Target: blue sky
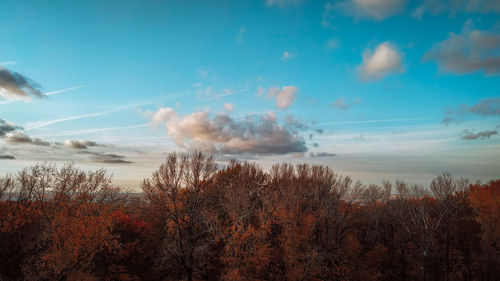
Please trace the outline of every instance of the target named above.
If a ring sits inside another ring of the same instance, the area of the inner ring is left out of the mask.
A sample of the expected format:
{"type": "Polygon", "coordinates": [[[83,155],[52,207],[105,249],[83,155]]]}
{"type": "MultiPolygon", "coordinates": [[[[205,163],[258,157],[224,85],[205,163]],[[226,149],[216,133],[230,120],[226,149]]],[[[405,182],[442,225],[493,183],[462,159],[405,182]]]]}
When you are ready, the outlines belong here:
{"type": "Polygon", "coordinates": [[[73,161],[83,167],[104,167],[114,174],[118,183],[133,186],[153,171],[168,152],[198,149],[215,154],[220,163],[232,158],[256,161],[266,167],[281,161],[323,164],[367,182],[398,178],[427,182],[437,173],[447,171],[474,179],[489,180],[499,176],[500,166],[500,92],[500,1],[456,1],[354,0],[332,1],[281,0],[241,1],[3,1],[0,5],[0,130],[0,174],[11,172],[37,161],[73,161]]]}

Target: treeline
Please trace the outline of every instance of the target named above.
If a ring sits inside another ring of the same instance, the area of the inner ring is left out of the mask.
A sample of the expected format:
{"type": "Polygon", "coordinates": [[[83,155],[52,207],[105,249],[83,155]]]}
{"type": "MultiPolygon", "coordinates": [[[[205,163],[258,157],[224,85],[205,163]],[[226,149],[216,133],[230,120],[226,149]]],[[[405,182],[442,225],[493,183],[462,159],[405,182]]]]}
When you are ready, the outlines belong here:
{"type": "Polygon", "coordinates": [[[103,170],[85,172],[71,165],[58,168],[53,164],[38,164],[0,179],[0,280],[404,280],[500,280],[500,180],[484,184],[470,184],[466,179],[457,179],[446,173],[438,175],[427,188],[400,181],[365,186],[322,166],[279,164],[266,173],[255,164],[233,162],[223,170],[218,170],[212,158],[199,153],[185,154],[171,154],[153,175],[142,182],[143,195],[127,194],[112,184],[110,176],[103,170]]]}

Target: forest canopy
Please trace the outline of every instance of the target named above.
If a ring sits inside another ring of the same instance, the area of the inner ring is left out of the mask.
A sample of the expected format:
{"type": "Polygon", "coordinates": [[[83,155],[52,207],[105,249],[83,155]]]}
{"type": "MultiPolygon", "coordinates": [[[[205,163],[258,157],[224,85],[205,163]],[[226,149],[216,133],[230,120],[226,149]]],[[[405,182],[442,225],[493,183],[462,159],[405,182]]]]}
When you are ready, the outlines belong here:
{"type": "Polygon", "coordinates": [[[170,153],[163,164],[141,183],[142,194],[129,193],[112,183],[112,177],[104,170],[84,171],[71,164],[59,167],[52,163],[43,163],[25,168],[17,173],[0,178],[0,280],[487,280],[500,280],[500,180],[482,184],[455,177],[448,173],[437,174],[428,187],[400,180],[366,185],[347,176],[340,175],[325,166],[278,164],[267,171],[252,163],[234,161],[221,170],[210,156],[197,152],[189,154],[170,153]]]}

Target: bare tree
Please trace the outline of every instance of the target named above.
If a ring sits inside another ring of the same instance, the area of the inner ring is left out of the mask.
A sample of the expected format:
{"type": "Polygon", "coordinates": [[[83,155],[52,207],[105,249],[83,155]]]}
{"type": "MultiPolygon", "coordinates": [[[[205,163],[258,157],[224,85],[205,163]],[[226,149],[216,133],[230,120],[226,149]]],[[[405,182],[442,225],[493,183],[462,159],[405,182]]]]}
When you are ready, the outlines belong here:
{"type": "Polygon", "coordinates": [[[53,163],[40,163],[21,170],[15,177],[7,176],[0,180],[0,184],[9,192],[9,201],[12,205],[13,220],[5,223],[11,228],[22,227],[27,224],[33,225],[34,232],[33,239],[24,243],[25,251],[29,254],[23,266],[24,278],[32,280],[50,279],[55,280],[61,280],[76,276],[89,277],[93,275],[91,270],[95,255],[99,253],[99,249],[111,245],[112,238],[110,234],[110,214],[115,209],[114,205],[121,197],[119,188],[112,185],[110,176],[103,170],[85,172],[76,168],[71,163],[59,168],[53,163]]]}
{"type": "Polygon", "coordinates": [[[162,242],[162,247],[166,256],[182,267],[187,280],[193,280],[194,274],[201,274],[203,260],[209,253],[210,247],[216,243],[213,234],[215,230],[211,227],[209,215],[204,207],[206,197],[202,195],[216,171],[216,165],[212,157],[205,156],[200,151],[189,154],[180,154],[172,153],[168,155],[165,163],[161,164],[160,168],[153,173],[152,177],[143,181],[142,188],[154,210],[154,215],[159,217],[164,226],[162,242]]]}

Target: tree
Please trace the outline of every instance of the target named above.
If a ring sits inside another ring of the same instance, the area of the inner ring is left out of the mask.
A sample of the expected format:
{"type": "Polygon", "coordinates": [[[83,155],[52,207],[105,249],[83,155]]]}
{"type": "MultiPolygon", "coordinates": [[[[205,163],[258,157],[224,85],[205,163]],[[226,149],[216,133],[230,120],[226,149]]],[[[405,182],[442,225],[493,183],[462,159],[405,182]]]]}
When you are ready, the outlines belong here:
{"type": "MultiPolygon", "coordinates": [[[[153,173],[152,177],[143,181],[142,188],[152,209],[151,214],[157,217],[159,224],[155,226],[161,237],[162,257],[174,263],[177,268],[182,268],[184,277],[188,280],[193,280],[194,276],[208,276],[208,265],[204,263],[210,259],[212,247],[216,245],[219,239],[216,233],[216,229],[210,219],[211,215],[209,210],[205,207],[206,201],[205,192],[209,183],[213,178],[217,167],[212,157],[208,157],[199,152],[194,152],[188,155],[172,153],[167,156],[166,162],[162,164],[158,170],[153,173]]],[[[164,274],[168,274],[172,270],[167,263],[162,262],[164,274]]]]}
{"type": "Polygon", "coordinates": [[[111,179],[104,170],[85,172],[80,170],[69,164],[59,169],[54,164],[42,163],[23,169],[14,177],[4,178],[1,182],[9,187],[12,206],[8,220],[3,223],[2,230],[12,233],[22,233],[17,242],[20,246],[20,250],[24,255],[19,265],[24,279],[35,280],[65,280],[92,279],[95,274],[91,271],[95,266],[95,257],[103,248],[112,246],[112,236],[110,232],[111,213],[119,199],[119,189],[111,184],[111,179]]]}
{"type": "Polygon", "coordinates": [[[480,224],[481,230],[481,269],[480,276],[482,280],[498,280],[500,277],[500,207],[500,180],[496,180],[484,185],[476,184],[471,186],[469,192],[470,203],[474,211],[477,222],[480,224]]]}

